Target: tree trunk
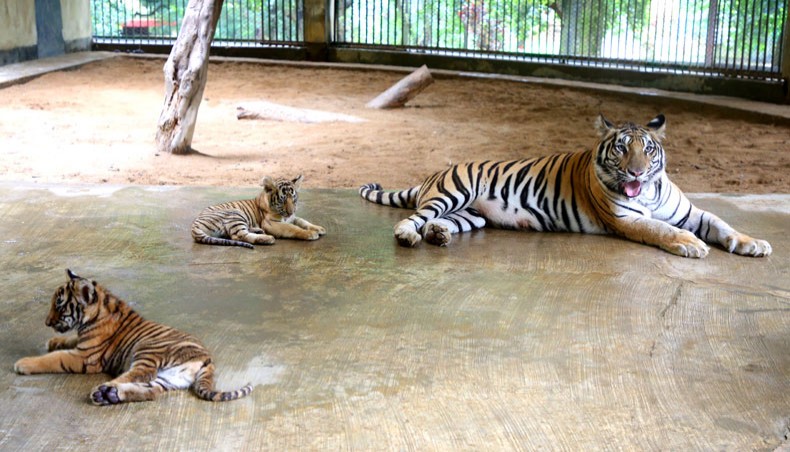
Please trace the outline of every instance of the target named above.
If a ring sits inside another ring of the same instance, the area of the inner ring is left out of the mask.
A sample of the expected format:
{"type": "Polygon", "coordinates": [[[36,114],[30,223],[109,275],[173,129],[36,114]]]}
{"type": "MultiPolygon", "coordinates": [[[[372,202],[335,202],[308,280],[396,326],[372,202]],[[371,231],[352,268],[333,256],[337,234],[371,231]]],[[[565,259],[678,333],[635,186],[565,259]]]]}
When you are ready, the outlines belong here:
{"type": "Polygon", "coordinates": [[[164,68],[165,88],[165,99],[158,123],[156,139],[158,151],[176,154],[187,154],[192,151],[191,144],[198,111],[204,90],[207,77],[210,45],[213,38],[224,0],[190,0],[184,15],[179,34],[164,68]]]}

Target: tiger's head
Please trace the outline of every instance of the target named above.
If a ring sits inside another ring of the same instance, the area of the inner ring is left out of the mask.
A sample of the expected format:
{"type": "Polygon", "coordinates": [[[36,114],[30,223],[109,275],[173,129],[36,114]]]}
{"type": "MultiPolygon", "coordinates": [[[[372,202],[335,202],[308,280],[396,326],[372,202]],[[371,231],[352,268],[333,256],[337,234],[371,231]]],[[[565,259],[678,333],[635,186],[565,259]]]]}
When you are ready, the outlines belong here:
{"type": "Polygon", "coordinates": [[[61,333],[77,328],[82,324],[87,310],[91,310],[96,303],[99,297],[97,289],[97,283],[78,276],[67,269],[68,281],[56,290],[52,298],[50,310],[46,320],[46,325],[61,333]]]}
{"type": "Polygon", "coordinates": [[[293,179],[283,178],[273,179],[268,176],[264,177],[261,184],[264,188],[264,193],[267,197],[268,203],[273,213],[284,218],[288,218],[295,214],[298,198],[298,191],[300,187],[302,179],[302,174],[293,179]]]}
{"type": "Polygon", "coordinates": [[[665,116],[660,114],[643,126],[627,123],[616,126],[601,115],[597,118],[596,127],[601,137],[596,153],[595,172],[600,181],[611,191],[630,198],[639,197],[644,186],[652,183],[660,177],[665,168],[665,154],[661,141],[664,137],[665,127],[665,116]]]}

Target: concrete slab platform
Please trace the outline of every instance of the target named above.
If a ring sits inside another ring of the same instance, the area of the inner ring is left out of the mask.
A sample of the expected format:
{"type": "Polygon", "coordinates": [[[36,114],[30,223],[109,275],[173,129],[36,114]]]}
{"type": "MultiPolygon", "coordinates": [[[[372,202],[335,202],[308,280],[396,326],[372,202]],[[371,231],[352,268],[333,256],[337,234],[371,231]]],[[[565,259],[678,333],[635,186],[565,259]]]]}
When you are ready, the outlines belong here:
{"type": "Polygon", "coordinates": [[[19,83],[23,83],[50,72],[73,69],[93,62],[119,56],[123,54],[110,52],[77,52],[51,57],[0,66],[0,88],[19,83]]]}
{"type": "Polygon", "coordinates": [[[365,203],[351,190],[306,190],[301,197],[303,217],[328,228],[328,235],[317,242],[278,241],[274,246],[249,249],[195,245],[188,234],[192,218],[202,207],[219,201],[255,195],[256,189],[17,185],[0,183],[0,263],[3,269],[3,296],[0,306],[0,450],[464,450],[770,450],[790,444],[790,195],[733,197],[705,194],[691,197],[743,231],[771,241],[775,255],[765,259],[744,258],[714,248],[705,260],[682,259],[652,248],[611,237],[485,230],[460,236],[449,248],[400,249],[391,237],[392,225],[408,212],[365,203]],[[147,317],[198,335],[214,353],[220,389],[230,389],[250,381],[257,385],[250,398],[212,405],[185,391],[171,392],[155,402],[100,408],[88,404],[88,391],[105,376],[63,375],[18,376],[11,369],[17,358],[42,353],[44,342],[54,333],[43,325],[52,291],[65,279],[65,267],[102,282],[147,317]]]}

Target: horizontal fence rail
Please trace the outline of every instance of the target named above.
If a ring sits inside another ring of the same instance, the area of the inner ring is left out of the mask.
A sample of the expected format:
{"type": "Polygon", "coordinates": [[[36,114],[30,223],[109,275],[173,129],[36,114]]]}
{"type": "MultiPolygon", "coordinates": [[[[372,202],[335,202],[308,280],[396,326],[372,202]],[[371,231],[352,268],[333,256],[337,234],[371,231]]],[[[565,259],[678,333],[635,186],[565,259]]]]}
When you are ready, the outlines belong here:
{"type": "MultiPolygon", "coordinates": [[[[134,45],[171,45],[176,39],[188,0],[91,0],[94,43],[118,43],[134,45]]],[[[267,1],[243,0],[225,0],[212,45],[217,46],[247,47],[279,45],[300,45],[304,42],[303,0],[271,0],[267,1]]]]}
{"type": "MultiPolygon", "coordinates": [[[[334,0],[324,5],[328,16],[326,46],[340,48],[383,49],[404,52],[556,64],[580,67],[614,68],[642,72],[659,72],[760,80],[782,83],[782,55],[788,40],[783,34],[788,13],[788,0],[334,0]]],[[[304,0],[225,0],[212,46],[240,47],[305,46],[304,0]]],[[[177,35],[188,0],[91,0],[95,44],[147,45],[171,45],[177,35]]]]}

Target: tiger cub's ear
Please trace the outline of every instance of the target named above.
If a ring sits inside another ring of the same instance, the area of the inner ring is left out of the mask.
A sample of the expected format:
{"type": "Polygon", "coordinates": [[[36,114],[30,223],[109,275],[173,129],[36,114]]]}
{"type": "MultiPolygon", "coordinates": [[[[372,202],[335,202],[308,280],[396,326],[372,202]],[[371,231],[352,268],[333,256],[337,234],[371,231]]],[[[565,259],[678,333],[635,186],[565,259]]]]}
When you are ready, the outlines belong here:
{"type": "Polygon", "coordinates": [[[299,190],[303,177],[303,175],[299,174],[296,178],[292,180],[293,185],[294,183],[294,188],[295,190],[299,190]]]}
{"type": "Polygon", "coordinates": [[[615,129],[615,125],[605,118],[602,113],[596,118],[595,124],[595,128],[598,133],[602,138],[606,136],[609,132],[615,129]]]}
{"type": "Polygon", "coordinates": [[[663,139],[665,136],[665,117],[663,114],[659,114],[654,118],[648,122],[646,126],[653,131],[656,136],[660,139],[663,139]]]}
{"type": "Polygon", "coordinates": [[[265,191],[270,192],[274,191],[276,188],[273,180],[270,176],[266,176],[261,180],[260,185],[263,186],[265,191]]]}
{"type": "Polygon", "coordinates": [[[90,281],[75,274],[69,269],[67,269],[67,274],[72,282],[75,283],[75,287],[77,290],[77,296],[79,301],[84,304],[90,304],[96,301],[97,297],[95,287],[97,285],[96,281],[90,281]]]}

